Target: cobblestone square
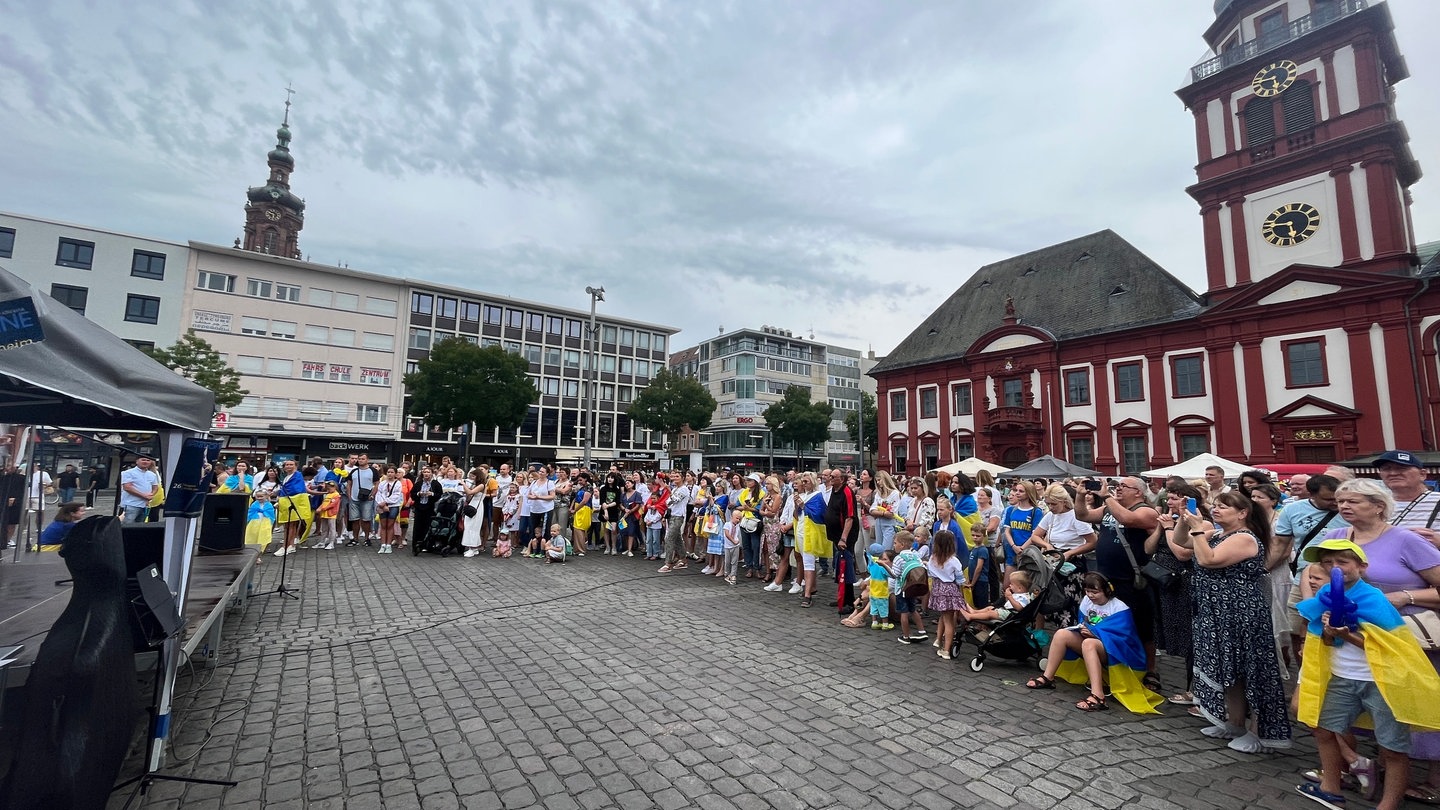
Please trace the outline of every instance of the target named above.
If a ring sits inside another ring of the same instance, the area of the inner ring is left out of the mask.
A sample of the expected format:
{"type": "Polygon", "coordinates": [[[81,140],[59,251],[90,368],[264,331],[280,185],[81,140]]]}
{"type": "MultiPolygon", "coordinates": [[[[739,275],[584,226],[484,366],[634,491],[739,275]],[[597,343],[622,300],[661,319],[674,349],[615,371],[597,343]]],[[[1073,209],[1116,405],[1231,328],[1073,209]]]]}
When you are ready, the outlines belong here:
{"type": "MultiPolygon", "coordinates": [[[[1119,708],[1087,715],[1072,708],[1078,687],[1031,693],[1020,684],[1037,670],[992,658],[978,674],[964,660],[941,661],[929,645],[898,645],[894,633],[840,627],[833,606],[802,609],[796,596],[762,592],[756,581],[730,586],[690,569],[661,576],[644,560],[591,555],[559,567],[528,559],[447,559],[346,549],[292,554],[288,574],[303,599],[255,598],[227,617],[226,644],[216,668],[181,669],[170,774],[238,780],[235,789],[160,783],[149,794],[150,808],[551,808],[903,808],[1220,808],[1309,806],[1293,789],[1302,770],[1317,766],[1313,744],[1303,731],[1285,755],[1238,754],[1200,735],[1201,722],[1168,705],[1162,717],[1138,718],[1119,708]]],[[[257,592],[276,585],[280,561],[267,556],[254,584],[257,592]]],[[[1162,659],[1167,687],[1181,683],[1178,661],[1162,659]]]]}

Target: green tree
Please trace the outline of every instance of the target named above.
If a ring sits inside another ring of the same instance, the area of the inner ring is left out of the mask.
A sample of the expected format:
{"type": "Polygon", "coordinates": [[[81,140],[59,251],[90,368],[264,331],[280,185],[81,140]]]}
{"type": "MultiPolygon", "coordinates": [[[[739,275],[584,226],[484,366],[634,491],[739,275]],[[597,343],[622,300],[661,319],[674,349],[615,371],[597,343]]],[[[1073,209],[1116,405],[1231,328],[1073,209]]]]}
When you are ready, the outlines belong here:
{"type": "Polygon", "coordinates": [[[859,438],[857,433],[862,413],[864,420],[864,443],[865,451],[869,453],[875,453],[879,446],[878,423],[878,412],[875,397],[866,392],[861,392],[861,412],[848,412],[844,419],[849,438],[858,444],[859,438]]]}
{"type": "Polygon", "coordinates": [[[428,357],[419,361],[417,370],[404,376],[403,381],[410,400],[410,413],[421,417],[429,426],[442,430],[454,430],[474,422],[478,429],[513,428],[523,423],[530,405],[538,401],[539,392],[527,374],[530,365],[523,356],[506,351],[498,345],[484,348],[460,338],[448,338],[434,344],[428,357]]]}
{"type": "Polygon", "coordinates": [[[648,386],[636,395],[627,412],[635,423],[642,427],[674,436],[685,425],[698,432],[709,426],[717,404],[715,399],[697,380],[662,369],[652,379],[648,386]]]}
{"type": "Polygon", "coordinates": [[[144,350],[149,356],[199,385],[213,392],[217,408],[229,408],[240,404],[248,391],[240,387],[241,375],[231,367],[207,341],[197,336],[193,329],[189,331],[167,349],[153,348],[144,350]]]}
{"type": "Polygon", "coordinates": [[[762,413],[775,443],[793,443],[803,456],[803,448],[824,442],[829,436],[829,427],[833,411],[832,406],[825,402],[810,402],[811,392],[808,386],[790,386],[778,402],[772,404],[762,413]]]}

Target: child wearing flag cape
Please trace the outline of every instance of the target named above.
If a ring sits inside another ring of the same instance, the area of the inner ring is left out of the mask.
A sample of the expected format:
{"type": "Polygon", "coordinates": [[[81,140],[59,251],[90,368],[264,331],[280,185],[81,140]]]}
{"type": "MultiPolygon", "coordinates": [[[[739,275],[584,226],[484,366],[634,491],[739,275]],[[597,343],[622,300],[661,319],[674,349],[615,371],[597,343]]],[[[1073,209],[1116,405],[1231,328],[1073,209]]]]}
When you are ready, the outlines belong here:
{"type": "Polygon", "coordinates": [[[1111,694],[1126,708],[1135,714],[1158,714],[1157,706],[1165,700],[1162,696],[1145,687],[1141,680],[1146,671],[1146,655],[1138,636],[1132,612],[1124,602],[1114,597],[1114,589],[1108,579],[1095,571],[1084,575],[1081,581],[1084,592],[1076,625],[1056,631],[1050,645],[1045,673],[1026,682],[1028,689],[1053,689],[1056,676],[1075,685],[1089,683],[1090,694],[1074,705],[1081,711],[1092,712],[1107,709],[1105,686],[1107,676],[1111,694]]]}
{"type": "Polygon", "coordinates": [[[1335,594],[1333,581],[1322,586],[1314,597],[1300,602],[1296,608],[1308,623],[1298,690],[1300,721],[1312,727],[1321,759],[1321,783],[1296,786],[1301,794],[1331,808],[1345,805],[1340,782],[1345,763],[1339,738],[1364,714],[1369,714],[1384,771],[1384,788],[1378,810],[1396,810],[1403,804],[1408,780],[1411,730],[1440,730],[1440,679],[1396,609],[1380,590],[1361,579],[1369,563],[1363,548],[1347,538],[1332,538],[1305,548],[1302,558],[1341,573],[1344,594],[1335,594]],[[1332,619],[1353,608],[1353,625],[1335,626],[1332,619]]]}

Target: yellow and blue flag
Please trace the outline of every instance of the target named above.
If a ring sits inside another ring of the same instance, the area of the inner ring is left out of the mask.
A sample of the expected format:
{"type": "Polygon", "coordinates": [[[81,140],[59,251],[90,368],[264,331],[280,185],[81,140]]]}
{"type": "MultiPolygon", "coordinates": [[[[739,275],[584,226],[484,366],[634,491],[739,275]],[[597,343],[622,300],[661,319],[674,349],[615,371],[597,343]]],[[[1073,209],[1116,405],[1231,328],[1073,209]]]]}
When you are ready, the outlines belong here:
{"type": "MultiPolygon", "coordinates": [[[[1146,671],[1146,653],[1139,639],[1131,609],[1120,601],[1122,607],[1111,614],[1083,620],[1091,633],[1102,642],[1107,658],[1107,676],[1110,694],[1127,709],[1135,714],[1159,714],[1158,707],[1165,698],[1142,685],[1142,679],[1146,671]]],[[[1057,676],[1073,684],[1085,684],[1088,680],[1088,675],[1078,654],[1067,650],[1064,660],[1057,671],[1057,676]]]]}

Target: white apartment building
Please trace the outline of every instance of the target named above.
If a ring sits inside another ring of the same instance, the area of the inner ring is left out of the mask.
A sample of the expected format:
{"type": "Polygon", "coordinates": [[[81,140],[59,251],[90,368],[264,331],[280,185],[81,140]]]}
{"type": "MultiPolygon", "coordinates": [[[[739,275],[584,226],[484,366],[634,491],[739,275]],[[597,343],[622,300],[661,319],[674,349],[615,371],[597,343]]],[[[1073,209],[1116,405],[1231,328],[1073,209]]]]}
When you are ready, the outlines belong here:
{"type": "Polygon", "coordinates": [[[226,437],[227,454],[246,457],[332,456],[363,452],[375,459],[399,459],[393,446],[401,424],[400,361],[396,336],[403,333],[400,299],[406,285],[391,277],[191,241],[184,296],[184,325],[212,344],[243,377],[242,385],[249,392],[244,402],[217,417],[215,433],[226,437]]]}
{"type": "Polygon", "coordinates": [[[180,310],[189,251],[186,245],[24,215],[0,212],[0,265],[108,331],[139,347],[168,347],[182,335],[180,310]]]}

